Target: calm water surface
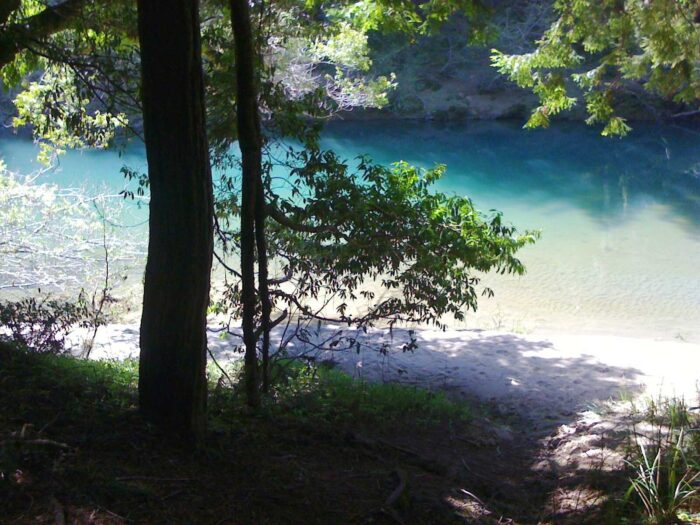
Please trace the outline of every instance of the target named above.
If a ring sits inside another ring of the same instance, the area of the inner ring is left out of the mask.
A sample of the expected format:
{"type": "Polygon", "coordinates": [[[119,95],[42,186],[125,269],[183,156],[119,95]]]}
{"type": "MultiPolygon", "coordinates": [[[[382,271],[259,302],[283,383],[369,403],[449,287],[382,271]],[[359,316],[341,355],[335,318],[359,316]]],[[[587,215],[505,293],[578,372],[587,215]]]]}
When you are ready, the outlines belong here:
{"type": "MultiPolygon", "coordinates": [[[[523,277],[486,276],[484,281],[496,291],[494,299],[483,299],[478,313],[470,316],[463,326],[529,332],[611,333],[619,335],[700,341],[700,134],[693,129],[637,125],[632,134],[623,140],[601,138],[596,131],[579,124],[559,125],[545,131],[524,131],[515,123],[472,123],[456,125],[432,125],[421,122],[340,123],[328,126],[323,143],[348,160],[364,152],[382,164],[402,160],[428,167],[440,162],[448,165],[447,176],[436,185],[440,191],[469,196],[481,210],[499,209],[507,220],[524,229],[541,229],[542,239],[521,253],[529,272],[523,277]]],[[[104,185],[114,192],[125,186],[119,171],[124,164],[145,170],[144,151],[136,146],[120,156],[113,152],[73,152],[61,158],[60,169],[49,177],[58,185],[104,185]]],[[[34,166],[35,149],[27,140],[0,139],[0,154],[11,169],[28,173],[34,166]]]]}

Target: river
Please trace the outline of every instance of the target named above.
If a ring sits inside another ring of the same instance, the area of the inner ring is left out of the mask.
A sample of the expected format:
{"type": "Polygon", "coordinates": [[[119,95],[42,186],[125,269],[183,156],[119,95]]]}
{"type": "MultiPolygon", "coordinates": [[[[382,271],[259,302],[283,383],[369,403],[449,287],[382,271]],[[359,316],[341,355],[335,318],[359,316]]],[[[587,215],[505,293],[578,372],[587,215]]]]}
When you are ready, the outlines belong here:
{"type": "MultiPolygon", "coordinates": [[[[348,160],[365,153],[381,164],[401,160],[427,167],[443,162],[449,169],[437,186],[438,191],[469,196],[481,210],[497,209],[521,229],[540,229],[542,240],[520,252],[528,272],[522,277],[486,275],[483,281],[495,290],[495,297],[481,300],[479,311],[457,327],[492,329],[521,333],[595,333],[700,342],[700,132],[676,126],[639,125],[624,139],[605,139],[592,129],[576,123],[558,124],[547,130],[525,131],[516,123],[435,124],[417,121],[381,122],[336,122],[327,126],[322,143],[348,160]]],[[[70,152],[61,158],[58,169],[44,177],[62,187],[85,186],[114,193],[125,185],[119,169],[124,165],[145,170],[143,147],[133,145],[124,152],[70,152]]],[[[24,174],[36,169],[36,148],[30,141],[5,136],[0,139],[0,154],[10,169],[24,174]]],[[[146,228],[129,228],[125,236],[145,238],[146,228]]],[[[132,227],[143,220],[144,211],[134,208],[132,227]]]]}

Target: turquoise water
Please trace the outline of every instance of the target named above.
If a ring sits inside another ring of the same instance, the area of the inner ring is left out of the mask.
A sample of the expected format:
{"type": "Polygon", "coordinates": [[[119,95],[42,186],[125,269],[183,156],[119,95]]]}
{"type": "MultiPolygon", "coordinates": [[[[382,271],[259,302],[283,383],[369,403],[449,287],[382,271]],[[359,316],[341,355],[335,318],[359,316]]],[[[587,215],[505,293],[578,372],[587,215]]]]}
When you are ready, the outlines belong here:
{"type": "Polygon", "coordinates": [[[482,302],[478,313],[469,318],[465,326],[528,332],[549,331],[612,333],[620,335],[700,340],[700,136],[696,131],[674,127],[637,126],[626,139],[605,139],[581,124],[559,125],[551,129],[527,132],[514,123],[475,123],[457,126],[433,126],[420,123],[382,123],[369,126],[349,123],[330,127],[325,144],[342,152],[365,152],[384,164],[399,159],[427,166],[440,162],[447,164],[449,173],[439,184],[440,190],[468,196],[483,210],[500,209],[517,227],[542,229],[542,240],[521,253],[529,272],[523,277],[486,276],[485,282],[493,286],[497,297],[482,302]]]}
{"type": "MultiPolygon", "coordinates": [[[[620,335],[700,341],[700,147],[700,133],[686,128],[638,125],[627,139],[604,139],[594,130],[579,124],[558,125],[551,129],[532,132],[524,131],[516,124],[483,122],[458,125],[434,125],[418,122],[338,123],[328,126],[323,143],[348,160],[364,152],[382,164],[402,160],[429,167],[438,162],[448,164],[447,176],[438,183],[438,190],[470,196],[481,210],[497,209],[520,228],[541,229],[542,240],[521,253],[529,272],[523,277],[486,276],[484,281],[494,288],[496,297],[482,301],[478,314],[471,315],[463,326],[525,332],[610,333],[620,335]]],[[[49,176],[59,185],[104,184],[114,192],[125,185],[118,169],[123,165],[144,169],[143,149],[134,146],[120,157],[114,152],[71,153],[61,159],[60,171],[49,176]]],[[[17,139],[1,139],[0,154],[12,170],[30,171],[35,153],[31,143],[17,139]]]]}

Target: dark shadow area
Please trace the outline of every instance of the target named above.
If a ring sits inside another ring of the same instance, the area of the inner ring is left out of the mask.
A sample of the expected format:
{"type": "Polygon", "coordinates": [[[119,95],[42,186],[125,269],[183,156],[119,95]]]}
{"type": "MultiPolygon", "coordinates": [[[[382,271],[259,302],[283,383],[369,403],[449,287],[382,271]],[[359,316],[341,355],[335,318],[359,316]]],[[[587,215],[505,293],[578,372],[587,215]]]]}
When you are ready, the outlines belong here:
{"type": "MultiPolygon", "coordinates": [[[[63,371],[55,372],[30,403],[19,401],[3,425],[6,431],[30,422],[40,428],[59,413],[59,421],[82,418],[67,428],[51,423],[48,436],[85,447],[82,453],[94,456],[100,474],[85,477],[114,498],[109,487],[146,492],[127,496],[129,519],[153,513],[153,523],[177,522],[177,512],[204,523],[394,523],[393,518],[375,514],[397,483],[397,468],[410,477],[410,494],[397,510],[403,523],[498,523],[501,516],[519,524],[554,523],[616,523],[603,521],[603,496],[622,488],[627,479],[619,464],[612,469],[596,468],[597,454],[619,446],[625,435],[620,428],[607,426],[605,421],[582,422],[580,412],[621,393],[635,393],[640,372],[632,367],[609,367],[588,356],[565,357],[550,342],[508,334],[472,331],[417,331],[418,348],[413,353],[396,351],[409,338],[406,330],[374,331],[355,336],[368,348],[360,352],[316,353],[317,361],[331,360],[352,376],[368,380],[393,381],[447,393],[466,402],[473,416],[468,420],[422,425],[420,413],[401,418],[379,413],[374,420],[359,419],[352,408],[319,409],[319,400],[309,393],[293,400],[282,397],[261,415],[252,415],[233,397],[215,387],[210,396],[211,433],[207,455],[193,457],[177,449],[166,437],[145,429],[136,414],[133,384],[127,390],[128,403],[115,406],[103,396],[104,421],[70,404],[92,400],[91,394],[67,402],[60,392],[66,388],[63,371]],[[140,476],[157,479],[197,479],[176,485],[150,480],[122,479],[140,476]],[[78,437],[87,421],[96,426],[87,444],[78,437]],[[389,341],[393,349],[387,356],[370,349],[389,341]]],[[[139,330],[126,324],[107,337],[112,350],[136,355],[139,330]]],[[[222,366],[239,357],[237,337],[222,338],[211,332],[209,349],[222,366]]],[[[98,498],[84,500],[123,515],[123,502],[98,498]]],[[[96,387],[70,386],[71,392],[97,392],[96,387]]],[[[297,342],[291,353],[304,353],[307,348],[297,342]]],[[[332,332],[327,328],[316,335],[321,342],[332,332]]],[[[13,382],[5,382],[1,393],[13,391],[13,382]]],[[[60,502],[71,496],[61,491],[60,502]]]]}
{"type": "MultiPolygon", "coordinates": [[[[627,438],[626,422],[582,421],[582,413],[624,393],[632,397],[642,391],[638,379],[643,373],[633,367],[614,367],[601,363],[591,356],[566,357],[548,341],[528,339],[514,335],[465,330],[461,332],[417,332],[418,349],[411,353],[392,352],[386,356],[372,351],[323,354],[318,359],[330,359],[350,375],[373,381],[394,381],[449,393],[484,409],[483,420],[475,422],[473,429],[480,438],[467,440],[476,449],[455,464],[454,441],[437,444],[430,453],[459,471],[470,480],[469,488],[490,508],[498,510],[517,523],[617,523],[617,514],[608,522],[608,496],[612,493],[621,494],[628,485],[624,461],[615,455],[627,438]],[[611,454],[617,461],[610,467],[611,454]]],[[[393,330],[396,349],[408,335],[405,330],[393,330]]],[[[374,331],[365,337],[381,339],[381,335],[374,331]]],[[[318,339],[323,340],[328,334],[320,333],[318,339]]],[[[444,496],[448,500],[455,494],[449,493],[444,496]]]]}
{"type": "MultiPolygon", "coordinates": [[[[339,414],[334,425],[311,412],[307,413],[301,399],[294,407],[272,407],[253,415],[229,392],[210,390],[209,431],[204,447],[195,453],[183,448],[169,435],[146,424],[136,412],[135,370],[108,364],[24,353],[0,343],[0,521],[4,524],[51,524],[55,523],[98,524],[270,524],[393,523],[381,509],[397,484],[394,473],[402,462],[398,450],[374,451],[369,437],[349,439],[347,434],[369,436],[367,429],[339,414]]],[[[411,523],[465,523],[454,518],[449,507],[436,500],[413,509],[411,523]]],[[[403,477],[423,472],[409,460],[403,477]]]]}

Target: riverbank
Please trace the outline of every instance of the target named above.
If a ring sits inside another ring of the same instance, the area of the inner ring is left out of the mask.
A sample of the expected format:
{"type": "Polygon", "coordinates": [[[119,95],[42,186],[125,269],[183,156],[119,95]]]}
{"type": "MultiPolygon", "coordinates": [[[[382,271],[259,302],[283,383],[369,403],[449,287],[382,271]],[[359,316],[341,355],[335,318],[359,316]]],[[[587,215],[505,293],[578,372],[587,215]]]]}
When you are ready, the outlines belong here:
{"type": "MultiPolygon", "coordinates": [[[[331,364],[361,381],[355,384],[395,382],[437,392],[471,407],[477,415],[467,423],[468,434],[453,425],[433,426],[428,437],[405,433],[389,424],[388,442],[425,464],[425,457],[444,465],[453,485],[458,478],[460,487],[443,501],[463,509],[470,518],[461,523],[507,523],[533,524],[619,524],[629,506],[621,496],[629,486],[629,453],[631,432],[655,433],[645,418],[674,406],[697,406],[697,372],[700,368],[700,345],[678,341],[573,334],[541,336],[474,330],[392,330],[373,329],[365,333],[343,332],[361,343],[362,351],[316,352],[314,347],[338,329],[328,325],[304,342],[296,341],[289,351],[331,364]],[[412,334],[418,347],[410,353],[401,350],[412,334]],[[376,352],[385,343],[389,345],[386,353],[376,352]],[[687,404],[676,404],[683,397],[687,404]]],[[[138,358],[138,325],[111,325],[100,330],[92,358],[138,358]]],[[[224,338],[212,331],[209,336],[209,347],[218,364],[225,368],[242,357],[236,350],[237,337],[224,338]]],[[[440,478],[418,474],[419,487],[440,478]]],[[[416,515],[404,523],[423,523],[416,515]]],[[[277,341],[282,334],[277,330],[272,338],[277,341]]],[[[219,374],[212,366],[212,381],[219,374]]]]}
{"type": "MultiPolygon", "coordinates": [[[[253,415],[244,407],[234,374],[232,388],[210,367],[208,455],[193,456],[140,420],[136,409],[137,364],[133,362],[90,361],[0,349],[5,393],[0,432],[23,448],[45,443],[39,464],[11,455],[22,465],[11,480],[11,508],[24,515],[97,516],[100,523],[192,521],[202,523],[377,523],[448,524],[615,524],[636,513],[634,504],[622,499],[630,473],[625,454],[632,430],[645,432],[645,411],[640,414],[629,401],[664,394],[686,395],[693,402],[698,347],[688,343],[612,337],[556,336],[541,338],[499,332],[418,330],[413,333],[417,346],[414,352],[400,351],[410,332],[371,330],[364,334],[351,333],[367,351],[315,355],[362,380],[395,381],[439,391],[434,395],[421,390],[353,381],[324,365],[316,374],[296,366],[275,390],[275,400],[253,415]],[[370,350],[385,343],[390,345],[385,354],[370,350]],[[461,402],[446,400],[443,391],[461,402]],[[46,468],[61,461],[62,469],[46,468]]],[[[138,357],[138,326],[109,325],[99,330],[92,358],[124,359],[138,357]]],[[[223,338],[211,331],[209,349],[223,368],[239,359],[235,338],[223,338]]],[[[294,354],[306,353],[336,329],[330,325],[292,348],[294,354]]],[[[668,404],[657,402],[656,414],[668,404]]],[[[27,523],[21,517],[9,523],[27,523]]]]}
{"type": "MultiPolygon", "coordinates": [[[[700,368],[700,345],[693,343],[601,335],[523,335],[494,331],[470,330],[414,330],[417,347],[412,353],[400,350],[410,336],[408,331],[373,329],[364,334],[345,331],[343,335],[355,337],[367,348],[360,352],[312,352],[317,360],[331,361],[354,377],[375,381],[395,381],[435,390],[445,390],[457,396],[496,404],[504,414],[515,413],[531,422],[533,432],[550,432],[558,423],[569,421],[579,413],[597,404],[616,399],[682,397],[694,405],[697,398],[697,372],[700,368]],[[390,350],[385,354],[372,350],[386,342],[390,350]]],[[[91,357],[97,359],[122,359],[138,357],[138,324],[108,325],[99,330],[91,357]]],[[[209,350],[221,365],[241,359],[237,350],[240,340],[234,336],[224,338],[212,331],[209,337],[209,350]]],[[[292,353],[308,353],[315,344],[326,339],[336,328],[322,328],[308,343],[296,342],[289,348],[292,353]]],[[[278,329],[272,339],[278,341],[282,334],[278,329]]],[[[76,344],[81,334],[75,334],[73,340],[76,344]]]]}

